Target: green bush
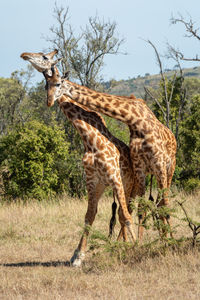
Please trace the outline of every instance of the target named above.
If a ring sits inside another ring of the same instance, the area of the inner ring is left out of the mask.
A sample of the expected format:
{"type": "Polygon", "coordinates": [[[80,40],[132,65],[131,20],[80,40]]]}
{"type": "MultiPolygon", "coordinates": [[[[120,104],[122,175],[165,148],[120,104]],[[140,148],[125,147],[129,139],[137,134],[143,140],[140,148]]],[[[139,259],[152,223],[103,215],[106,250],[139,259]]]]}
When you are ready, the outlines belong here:
{"type": "Polygon", "coordinates": [[[184,189],[188,192],[193,192],[199,190],[200,190],[200,179],[198,178],[189,178],[188,180],[184,181],[184,189]]]}
{"type": "Polygon", "coordinates": [[[62,191],[68,189],[69,184],[68,179],[70,157],[68,152],[69,144],[65,140],[65,133],[59,126],[55,125],[51,127],[37,121],[31,121],[22,126],[17,127],[16,129],[0,139],[0,163],[2,179],[3,191],[5,196],[18,197],[31,197],[41,199],[62,191]]]}

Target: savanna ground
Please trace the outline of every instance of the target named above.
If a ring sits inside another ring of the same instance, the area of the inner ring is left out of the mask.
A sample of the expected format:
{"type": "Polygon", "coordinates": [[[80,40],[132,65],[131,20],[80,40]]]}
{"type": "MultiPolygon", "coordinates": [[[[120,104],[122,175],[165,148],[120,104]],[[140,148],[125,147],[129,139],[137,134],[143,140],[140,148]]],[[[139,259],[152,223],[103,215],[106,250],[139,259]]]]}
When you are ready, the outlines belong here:
{"type": "MultiPolygon", "coordinates": [[[[150,229],[145,234],[145,240],[143,246],[137,246],[133,249],[129,245],[121,243],[107,243],[102,240],[90,239],[88,246],[85,260],[81,268],[74,268],[67,266],[66,261],[69,260],[80,239],[87,204],[86,200],[82,201],[65,197],[56,202],[39,202],[35,201],[24,204],[20,203],[1,204],[0,209],[0,299],[35,299],[133,299],[200,299],[200,248],[198,243],[194,250],[190,241],[184,241],[179,246],[163,247],[158,243],[145,246],[151,240],[155,240],[158,236],[158,232],[150,229]]],[[[93,226],[93,230],[97,230],[107,237],[108,225],[111,213],[112,198],[103,198],[100,202],[97,216],[93,226]]],[[[199,194],[185,196],[182,192],[170,201],[175,204],[176,199],[182,201],[185,197],[188,201],[184,204],[189,216],[196,221],[200,221],[200,201],[199,194]]],[[[192,233],[186,222],[173,218],[173,226],[179,225],[176,229],[175,238],[191,237],[192,233]]],[[[175,205],[177,210],[176,215],[181,219],[185,215],[179,206],[175,205]]],[[[118,223],[115,229],[116,236],[119,229],[118,223]]]]}

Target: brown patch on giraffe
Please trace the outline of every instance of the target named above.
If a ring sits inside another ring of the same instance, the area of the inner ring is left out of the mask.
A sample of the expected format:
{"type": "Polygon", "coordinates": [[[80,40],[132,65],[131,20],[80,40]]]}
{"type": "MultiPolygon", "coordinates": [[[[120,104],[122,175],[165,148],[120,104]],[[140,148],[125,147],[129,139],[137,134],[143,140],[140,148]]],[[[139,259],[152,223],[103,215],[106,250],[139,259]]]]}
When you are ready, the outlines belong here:
{"type": "Polygon", "coordinates": [[[144,118],[144,111],[140,106],[139,110],[141,117],[144,118]]]}
{"type": "Polygon", "coordinates": [[[95,103],[95,107],[96,105],[99,109],[101,107],[101,103],[97,101],[95,103]]]}
{"type": "Polygon", "coordinates": [[[116,110],[113,110],[112,113],[113,116],[116,116],[117,114],[116,110]]]}
{"type": "Polygon", "coordinates": [[[105,101],[105,100],[102,96],[101,99],[100,99],[103,104],[105,101]]]}
{"type": "Polygon", "coordinates": [[[106,110],[110,110],[110,104],[108,103],[107,102],[104,106],[105,111],[106,110]]]}
{"type": "Polygon", "coordinates": [[[93,94],[95,95],[91,95],[91,96],[94,100],[99,98],[99,94],[93,94]]]}
{"type": "Polygon", "coordinates": [[[116,100],[113,104],[114,107],[118,108],[120,105],[121,104],[120,101],[116,100]]]}
{"type": "Polygon", "coordinates": [[[131,107],[133,108],[131,110],[134,115],[139,118],[140,116],[136,110],[135,107],[131,107]]]}
{"type": "MultiPolygon", "coordinates": [[[[104,151],[105,155],[105,156],[109,157],[110,156],[110,152],[107,150],[104,151]]],[[[105,146],[105,148],[106,148],[106,147],[105,146]]]]}
{"type": "Polygon", "coordinates": [[[153,144],[155,140],[154,141],[154,137],[149,137],[151,138],[148,138],[145,140],[147,144],[153,144]]]}
{"type": "Polygon", "coordinates": [[[126,105],[124,107],[125,110],[129,110],[129,106],[130,107],[128,103],[126,103],[126,105]]]}
{"type": "Polygon", "coordinates": [[[92,174],[94,171],[94,167],[90,166],[89,167],[87,163],[87,171],[88,171],[92,174]]]}
{"type": "Polygon", "coordinates": [[[140,125],[141,127],[141,124],[142,120],[140,119],[138,119],[134,124],[136,127],[137,129],[140,125]]]}
{"type": "Polygon", "coordinates": [[[127,115],[127,111],[122,109],[119,110],[119,111],[122,116],[125,117],[127,115]]]}
{"type": "Polygon", "coordinates": [[[94,139],[96,136],[94,132],[92,131],[90,134],[89,138],[88,139],[91,145],[95,144],[94,143],[94,139]]]}

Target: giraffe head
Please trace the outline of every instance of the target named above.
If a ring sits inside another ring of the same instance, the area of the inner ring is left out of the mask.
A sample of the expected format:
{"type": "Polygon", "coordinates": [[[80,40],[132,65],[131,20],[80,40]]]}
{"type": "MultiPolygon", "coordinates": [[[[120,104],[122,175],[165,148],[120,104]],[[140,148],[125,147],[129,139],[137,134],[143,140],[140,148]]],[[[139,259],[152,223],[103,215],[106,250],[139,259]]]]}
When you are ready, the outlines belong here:
{"type": "Polygon", "coordinates": [[[53,60],[54,56],[54,55],[58,53],[58,50],[55,49],[55,50],[46,54],[42,53],[43,52],[37,53],[31,53],[25,52],[20,55],[21,58],[30,62],[35,69],[40,72],[45,72],[49,75],[51,75],[51,69],[52,65],[54,65],[61,59],[57,59],[56,61],[53,60]]]}
{"type": "Polygon", "coordinates": [[[54,102],[64,95],[64,90],[63,92],[64,84],[64,78],[61,77],[57,68],[53,66],[52,65],[51,70],[52,76],[48,75],[48,68],[44,73],[45,78],[46,80],[46,85],[45,89],[47,90],[47,106],[49,106],[49,107],[53,106],[54,102]]]}
{"type": "Polygon", "coordinates": [[[47,99],[47,104],[49,107],[53,105],[55,101],[59,99],[64,94],[69,97],[71,96],[70,89],[70,85],[64,80],[65,78],[61,77],[58,70],[56,66],[55,65],[62,59],[53,60],[54,56],[54,55],[58,53],[58,49],[51,52],[46,54],[45,54],[41,52],[39,53],[28,53],[26,52],[21,54],[21,58],[30,62],[37,71],[42,72],[45,77],[46,81],[47,99]]]}

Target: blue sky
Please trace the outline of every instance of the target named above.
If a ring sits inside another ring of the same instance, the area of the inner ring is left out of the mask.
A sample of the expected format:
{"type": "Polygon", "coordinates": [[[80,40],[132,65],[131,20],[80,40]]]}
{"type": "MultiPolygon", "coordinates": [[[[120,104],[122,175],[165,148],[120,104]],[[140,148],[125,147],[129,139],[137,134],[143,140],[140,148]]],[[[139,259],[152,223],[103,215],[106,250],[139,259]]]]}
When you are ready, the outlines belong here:
{"type": "MultiPolygon", "coordinates": [[[[157,0],[103,0],[99,1],[91,0],[57,0],[57,5],[69,6],[70,23],[77,33],[80,27],[85,27],[89,16],[94,16],[97,12],[99,17],[105,20],[115,21],[117,24],[117,30],[120,37],[124,37],[126,41],[121,48],[122,51],[129,52],[127,56],[122,55],[112,56],[108,56],[105,61],[106,64],[102,72],[103,78],[106,80],[113,78],[118,80],[130,78],[147,73],[154,74],[158,73],[159,69],[156,63],[155,56],[153,50],[143,39],[150,39],[156,46],[160,53],[165,53],[167,40],[172,45],[183,49],[187,56],[196,56],[200,45],[198,41],[184,38],[185,31],[183,25],[170,25],[170,19],[172,15],[176,16],[180,13],[186,17],[191,16],[193,20],[197,22],[196,25],[200,27],[200,0],[169,0],[165,1],[157,0]]],[[[20,54],[25,51],[34,52],[43,51],[51,46],[42,37],[50,34],[49,28],[57,22],[53,16],[53,11],[55,4],[55,0],[0,0],[0,35],[1,39],[0,56],[0,77],[10,77],[11,72],[26,68],[27,63],[20,58],[20,54]]],[[[42,81],[42,76],[36,70],[35,75],[35,81],[42,81]]],[[[199,65],[196,63],[185,63],[184,67],[199,65]]],[[[166,67],[172,67],[174,63],[166,62],[166,67]]]]}

